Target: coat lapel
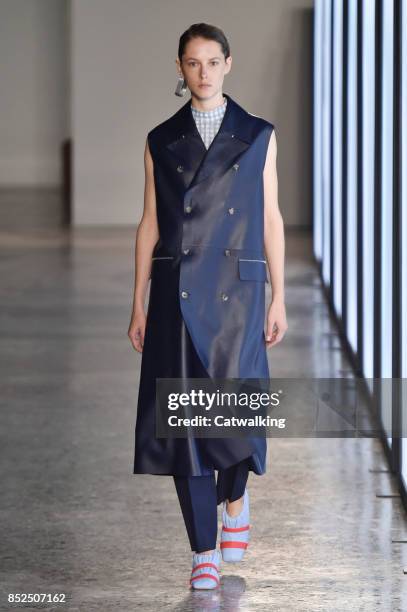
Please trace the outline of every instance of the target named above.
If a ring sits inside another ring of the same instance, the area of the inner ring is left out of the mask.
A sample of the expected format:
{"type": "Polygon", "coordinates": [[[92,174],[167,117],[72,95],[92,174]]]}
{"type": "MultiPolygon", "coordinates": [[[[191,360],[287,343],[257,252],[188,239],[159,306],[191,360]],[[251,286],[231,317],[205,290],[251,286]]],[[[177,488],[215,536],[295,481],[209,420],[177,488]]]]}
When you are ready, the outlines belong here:
{"type": "Polygon", "coordinates": [[[170,142],[166,144],[167,149],[184,164],[187,170],[185,174],[185,187],[189,189],[208,178],[214,178],[233,166],[237,159],[245,152],[252,142],[254,137],[251,128],[250,115],[227,94],[223,93],[227,100],[226,110],[220,127],[208,150],[206,149],[195,123],[191,109],[191,99],[173,116],[173,128],[171,132],[175,139],[171,138],[170,142]]]}

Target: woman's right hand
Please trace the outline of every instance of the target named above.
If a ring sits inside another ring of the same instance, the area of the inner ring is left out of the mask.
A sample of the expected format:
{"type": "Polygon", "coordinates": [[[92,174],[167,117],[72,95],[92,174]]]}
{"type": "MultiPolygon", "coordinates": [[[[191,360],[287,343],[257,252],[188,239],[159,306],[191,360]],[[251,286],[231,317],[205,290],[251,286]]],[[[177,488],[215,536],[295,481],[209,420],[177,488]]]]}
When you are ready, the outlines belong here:
{"type": "Polygon", "coordinates": [[[128,332],[128,337],[129,337],[133,347],[135,350],[141,353],[143,349],[146,321],[146,316],[144,311],[140,311],[133,314],[129,327],[128,332]]]}

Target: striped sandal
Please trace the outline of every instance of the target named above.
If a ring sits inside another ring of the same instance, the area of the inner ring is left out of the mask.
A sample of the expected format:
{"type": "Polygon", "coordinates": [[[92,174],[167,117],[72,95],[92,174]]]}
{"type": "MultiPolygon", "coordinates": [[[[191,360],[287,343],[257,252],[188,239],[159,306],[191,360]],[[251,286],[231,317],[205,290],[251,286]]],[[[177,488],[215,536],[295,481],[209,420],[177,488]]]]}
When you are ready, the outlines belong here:
{"type": "Polygon", "coordinates": [[[249,500],[248,490],[245,488],[243,508],[239,515],[232,517],[228,515],[226,508],[226,501],[223,505],[221,541],[220,546],[223,560],[226,562],[237,562],[241,561],[248,546],[250,525],[249,500]]]}
{"type": "Polygon", "coordinates": [[[217,549],[213,553],[208,554],[194,553],[192,563],[192,569],[190,581],[191,587],[195,589],[216,589],[220,584],[219,570],[221,561],[221,554],[217,549]]]}

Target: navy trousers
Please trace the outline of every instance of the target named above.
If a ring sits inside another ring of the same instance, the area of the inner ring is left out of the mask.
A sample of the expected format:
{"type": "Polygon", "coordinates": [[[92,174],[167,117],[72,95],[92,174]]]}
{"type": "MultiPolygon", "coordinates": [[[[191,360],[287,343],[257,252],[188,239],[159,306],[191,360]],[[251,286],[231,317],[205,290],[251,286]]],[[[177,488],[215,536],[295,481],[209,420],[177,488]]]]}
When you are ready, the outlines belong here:
{"type": "Polygon", "coordinates": [[[217,506],[227,499],[232,502],[243,496],[248,478],[248,461],[246,459],[226,469],[218,471],[217,481],[215,481],[215,474],[204,476],[173,476],[178,497],[190,544],[191,550],[198,553],[216,548],[218,524],[217,513],[217,506]]]}

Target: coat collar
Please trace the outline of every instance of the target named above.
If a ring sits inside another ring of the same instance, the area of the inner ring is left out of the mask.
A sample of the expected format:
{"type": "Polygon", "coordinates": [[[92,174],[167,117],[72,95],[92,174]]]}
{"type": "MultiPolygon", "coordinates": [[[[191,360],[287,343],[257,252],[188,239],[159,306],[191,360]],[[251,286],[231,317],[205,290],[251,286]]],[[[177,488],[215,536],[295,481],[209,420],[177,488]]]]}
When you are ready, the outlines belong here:
{"type": "MultiPolygon", "coordinates": [[[[226,108],[224,116],[218,132],[230,135],[250,144],[253,140],[254,136],[252,132],[251,122],[249,120],[251,115],[246,111],[226,93],[222,94],[227,100],[226,108]]],[[[171,119],[171,134],[174,140],[190,136],[200,136],[193,117],[191,107],[192,98],[190,98],[171,119]]]]}
{"type": "Polygon", "coordinates": [[[185,187],[190,188],[208,177],[221,175],[225,170],[233,165],[240,155],[244,153],[253,141],[256,135],[255,123],[254,118],[238,104],[227,94],[222,94],[228,99],[223,119],[218,131],[209,148],[206,149],[195,123],[191,108],[191,97],[167,123],[169,129],[165,147],[184,164],[187,164],[188,170],[184,175],[185,187]]]}

